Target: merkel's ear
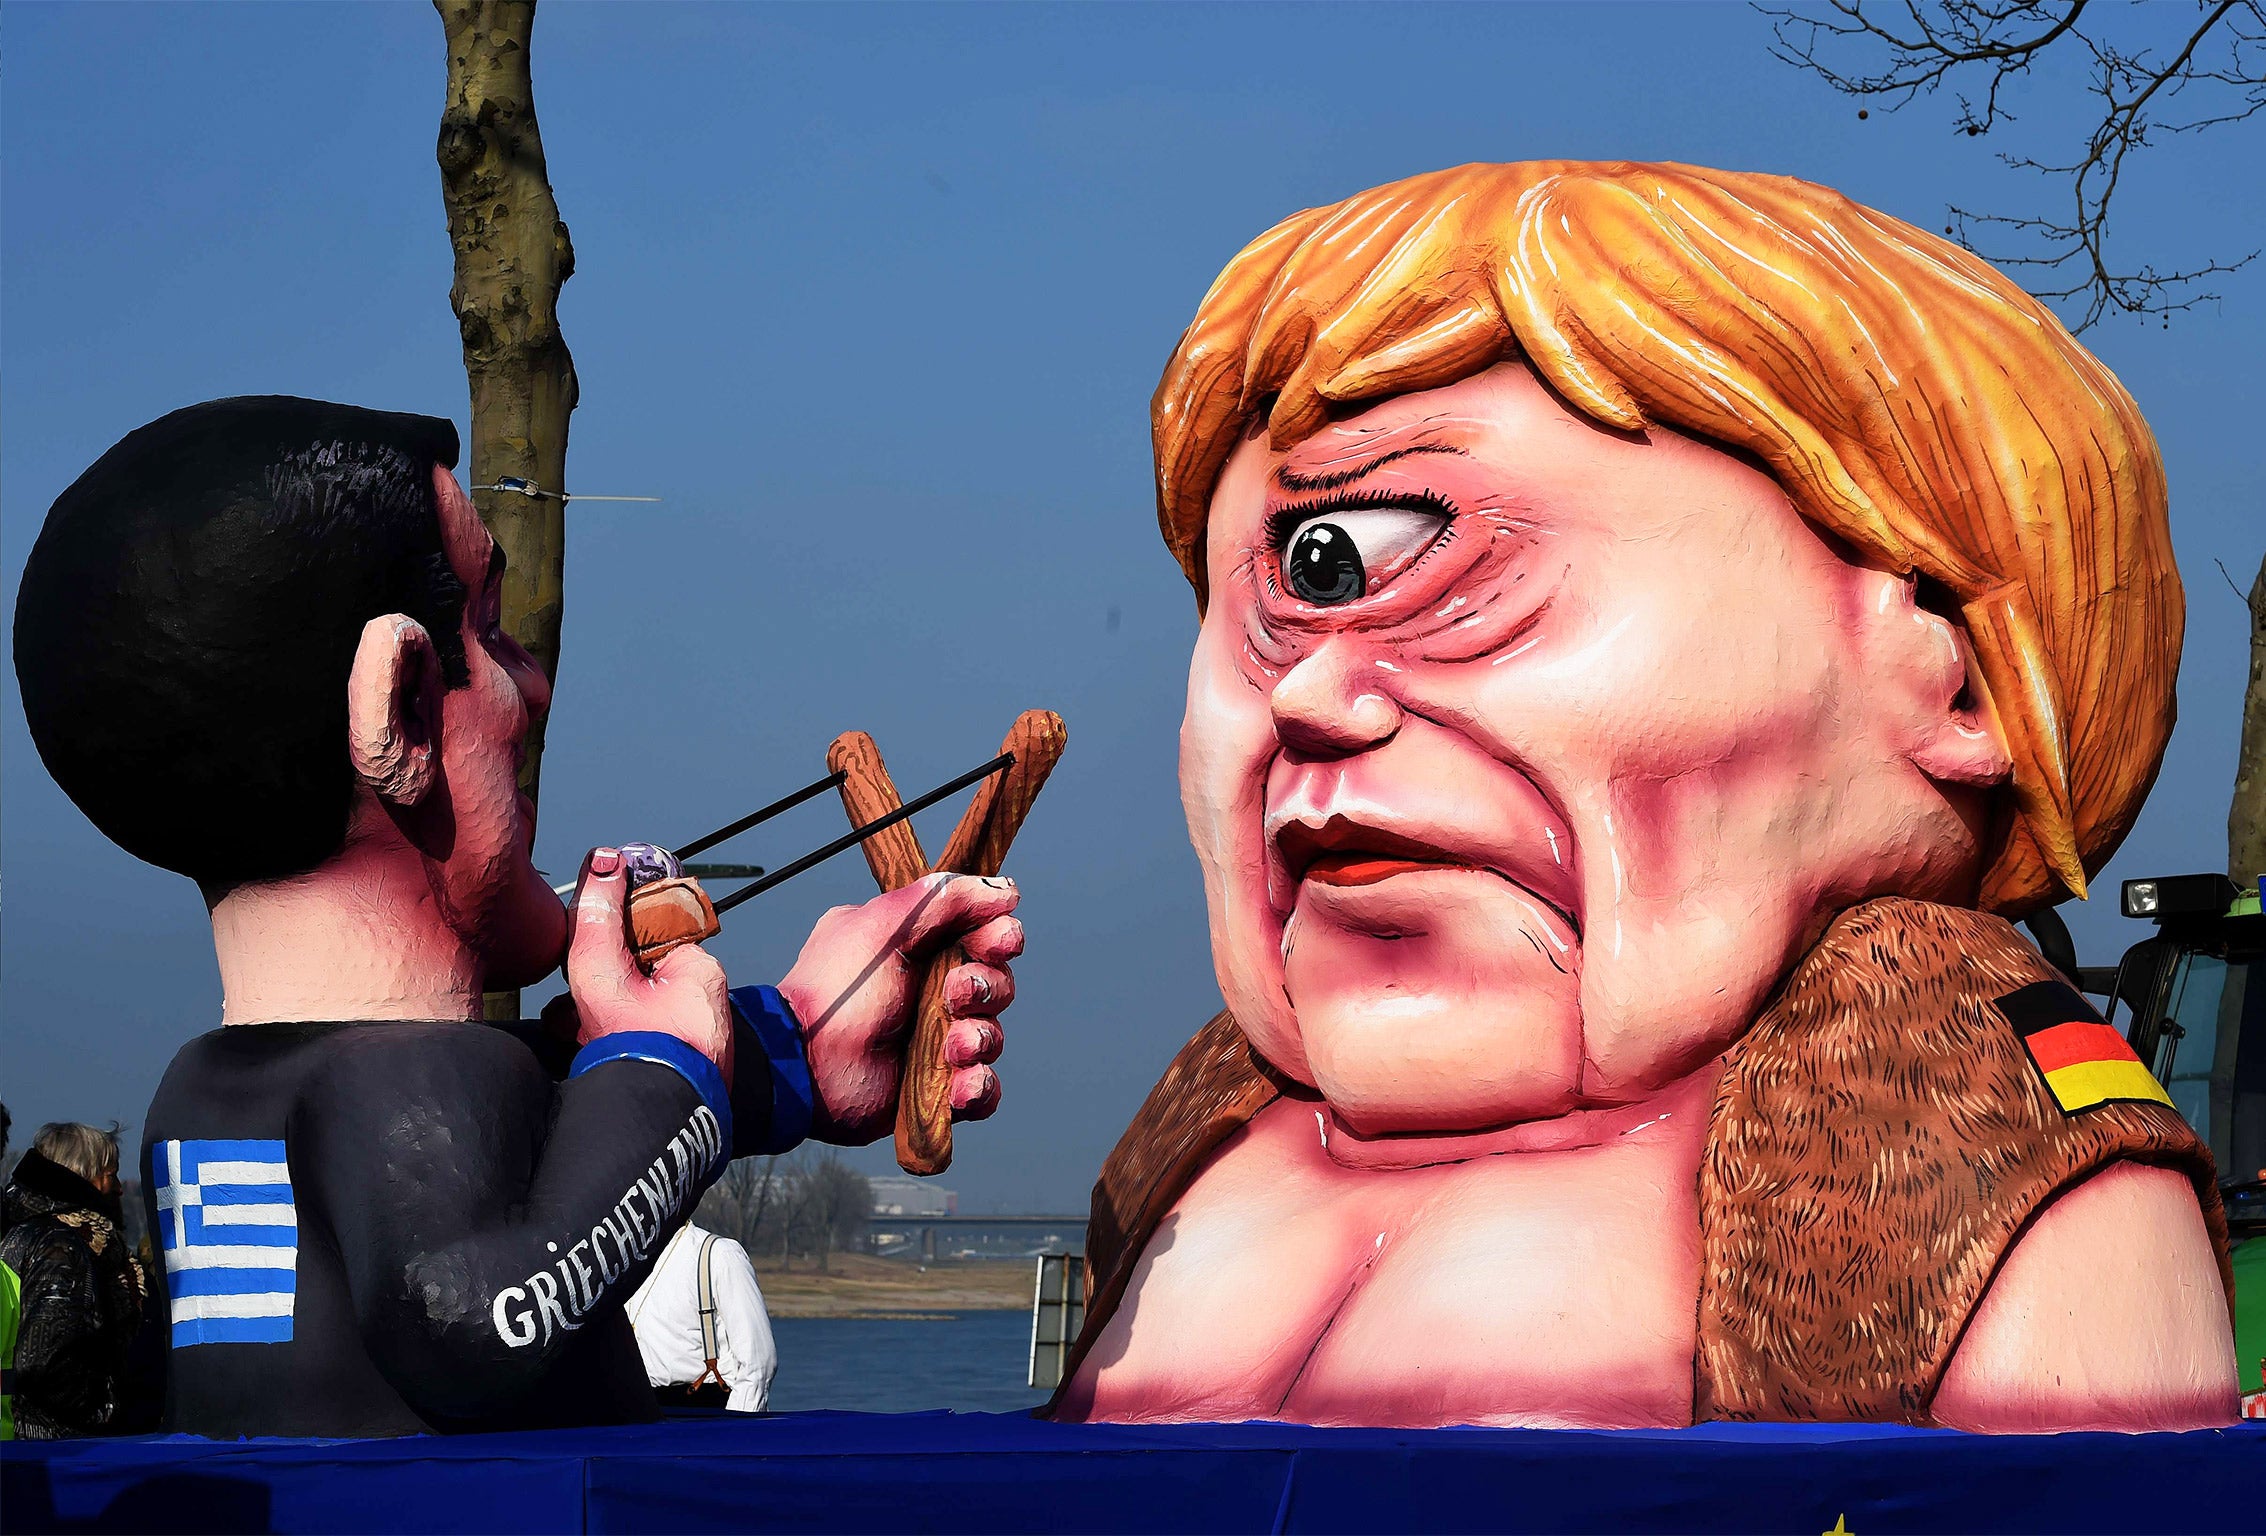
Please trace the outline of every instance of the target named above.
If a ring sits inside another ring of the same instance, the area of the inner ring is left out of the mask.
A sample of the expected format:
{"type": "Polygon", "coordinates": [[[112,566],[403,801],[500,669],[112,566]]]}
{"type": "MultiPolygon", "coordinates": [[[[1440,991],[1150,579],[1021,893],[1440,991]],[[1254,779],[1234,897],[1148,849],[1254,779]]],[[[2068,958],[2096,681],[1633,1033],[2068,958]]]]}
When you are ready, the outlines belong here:
{"type": "Polygon", "coordinates": [[[1939,614],[1921,608],[1922,623],[1941,632],[1930,636],[1932,648],[1941,659],[1923,703],[1926,713],[1911,760],[1933,781],[1985,787],[2005,783],[2011,775],[2012,761],[2002,727],[1977,666],[1972,644],[1963,627],[1939,614]]]}
{"type": "Polygon", "coordinates": [[[370,619],[363,629],[348,682],[350,758],[356,775],[371,790],[390,805],[414,806],[424,798],[434,783],[442,680],[434,646],[424,626],[403,614],[389,614],[370,619]]]}

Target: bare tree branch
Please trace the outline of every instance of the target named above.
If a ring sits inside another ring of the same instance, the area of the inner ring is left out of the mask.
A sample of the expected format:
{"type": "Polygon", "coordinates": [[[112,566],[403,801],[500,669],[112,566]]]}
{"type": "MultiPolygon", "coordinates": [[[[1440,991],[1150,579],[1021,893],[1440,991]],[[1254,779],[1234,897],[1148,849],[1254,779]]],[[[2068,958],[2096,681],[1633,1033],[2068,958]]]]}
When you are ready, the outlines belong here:
{"type": "Polygon", "coordinates": [[[2164,3],[2109,12],[2081,0],[1828,0],[1821,13],[1757,7],[1772,20],[1774,58],[1813,73],[1847,96],[1885,100],[1892,112],[1954,80],[1981,79],[1980,100],[1960,95],[1955,130],[1976,137],[2015,120],[2001,96],[2048,48],[2082,46],[2091,62],[2091,90],[2102,110],[2079,156],[2065,162],[2001,153],[2008,166],[2067,181],[2071,210],[2065,215],[2001,215],[1953,206],[1948,233],[1977,250],[1972,231],[1988,225],[2019,238],[2009,250],[1979,252],[1999,264],[2057,275],[2061,283],[2034,291],[2076,311],[2075,331],[2086,330],[2112,312],[2167,317],[2218,297],[2197,287],[2203,279],[2246,267],[2259,252],[2164,271],[2149,262],[2122,267],[2107,250],[2110,216],[2133,152],[2151,147],[2151,136],[2195,133],[2244,121],[2266,109],[2266,13],[2260,0],[2201,0],[2174,34],[2173,49],[2126,48],[2107,29],[2118,21],[2160,28],[2178,9],[2164,3]],[[1820,50],[1873,49],[1881,66],[1860,73],[1830,62],[1820,50]],[[2201,98],[2196,114],[2173,122],[2155,115],[2191,91],[2201,98]]]}
{"type": "Polygon", "coordinates": [[[1962,96],[1959,127],[1973,135],[1995,125],[2004,114],[1998,102],[1999,87],[2009,78],[2027,71],[2032,57],[2073,29],[2090,0],[2069,0],[2057,18],[2054,5],[2017,1],[2005,4],[1956,3],[1944,6],[1934,19],[1909,0],[1902,7],[1909,28],[1900,30],[1882,23],[1867,13],[1863,0],[1829,0],[1830,18],[1757,7],[1773,19],[1773,57],[1817,74],[1847,95],[1898,97],[1891,111],[1922,91],[1933,92],[1953,71],[1972,64],[1990,65],[1984,114],[1977,119],[1970,102],[1962,96]],[[1845,75],[1827,66],[1816,53],[1820,34],[1884,42],[1890,49],[1889,67],[1872,75],[1845,75]],[[2000,31],[2031,27],[2029,35],[2002,36],[2000,31]]]}

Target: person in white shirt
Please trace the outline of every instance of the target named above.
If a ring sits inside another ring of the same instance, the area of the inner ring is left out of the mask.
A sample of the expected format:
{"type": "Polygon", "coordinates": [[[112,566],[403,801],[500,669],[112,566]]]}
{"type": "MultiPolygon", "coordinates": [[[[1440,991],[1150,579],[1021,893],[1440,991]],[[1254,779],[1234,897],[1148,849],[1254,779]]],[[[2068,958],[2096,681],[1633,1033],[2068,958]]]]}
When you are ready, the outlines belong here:
{"type": "Polygon", "coordinates": [[[722,1406],[733,1412],[761,1412],[777,1365],[776,1346],[752,1264],[742,1244],[687,1223],[671,1240],[643,1285],[632,1296],[627,1307],[649,1382],[664,1405],[722,1406]]]}

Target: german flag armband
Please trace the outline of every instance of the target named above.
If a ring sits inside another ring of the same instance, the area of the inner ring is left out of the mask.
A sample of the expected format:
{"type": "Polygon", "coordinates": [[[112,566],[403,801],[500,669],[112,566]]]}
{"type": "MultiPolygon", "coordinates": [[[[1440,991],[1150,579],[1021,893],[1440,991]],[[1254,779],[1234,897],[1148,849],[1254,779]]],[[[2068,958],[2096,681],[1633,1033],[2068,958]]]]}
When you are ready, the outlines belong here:
{"type": "Polygon", "coordinates": [[[2074,988],[2060,981],[2037,982],[1995,999],[1995,1006],[2014,1028],[2051,1097],[2067,1117],[2104,1104],[2122,1102],[2151,1102],[2171,1106],[2169,1096],[2125,1041],[2074,988]]]}

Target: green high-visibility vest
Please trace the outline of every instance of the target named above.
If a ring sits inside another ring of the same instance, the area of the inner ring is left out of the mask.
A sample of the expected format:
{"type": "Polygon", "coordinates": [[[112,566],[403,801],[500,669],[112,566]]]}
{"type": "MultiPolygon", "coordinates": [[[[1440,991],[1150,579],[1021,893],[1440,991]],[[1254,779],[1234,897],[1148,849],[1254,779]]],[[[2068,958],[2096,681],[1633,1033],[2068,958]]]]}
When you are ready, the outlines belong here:
{"type": "Polygon", "coordinates": [[[0,1262],[0,1440],[13,1440],[15,1436],[15,1420],[13,1408],[13,1382],[20,1311],[20,1279],[12,1267],[0,1262]]]}

